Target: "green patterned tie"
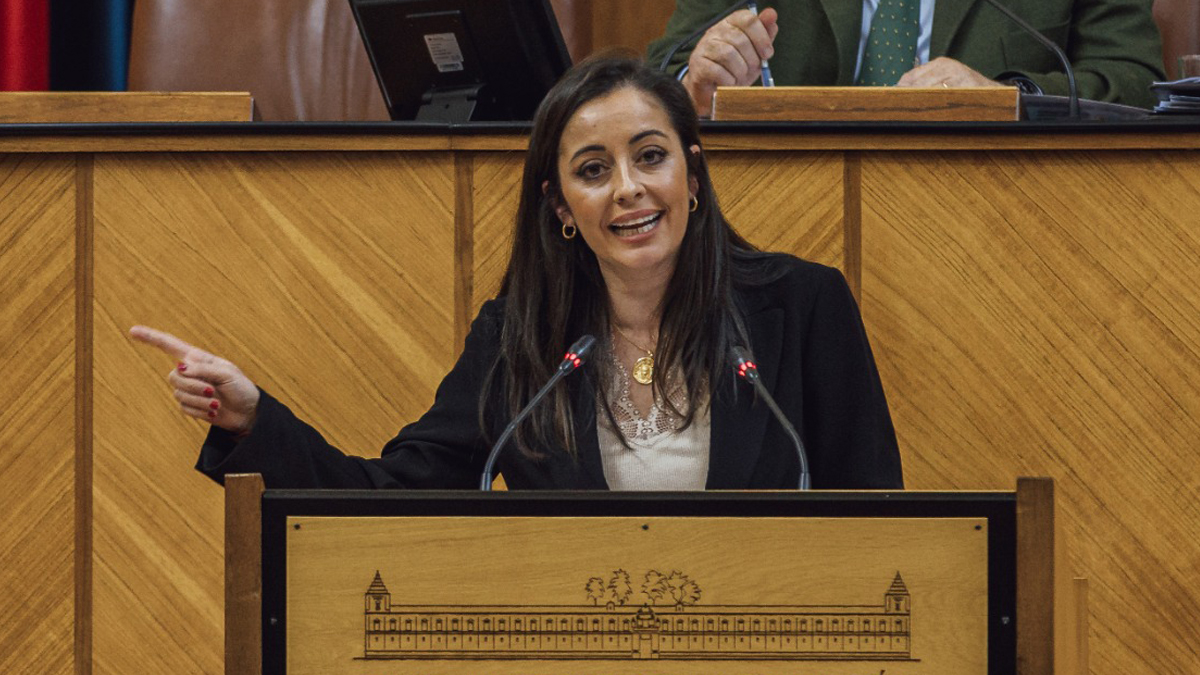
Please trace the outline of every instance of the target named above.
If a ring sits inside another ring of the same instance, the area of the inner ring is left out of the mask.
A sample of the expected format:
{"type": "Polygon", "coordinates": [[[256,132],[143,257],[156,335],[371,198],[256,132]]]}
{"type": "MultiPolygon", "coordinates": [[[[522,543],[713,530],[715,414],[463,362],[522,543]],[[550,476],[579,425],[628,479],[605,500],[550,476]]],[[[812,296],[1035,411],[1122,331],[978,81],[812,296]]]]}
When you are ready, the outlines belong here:
{"type": "Polygon", "coordinates": [[[919,33],[919,0],[881,0],[872,19],[858,80],[860,86],[890,86],[895,84],[903,74],[913,67],[919,33]]]}

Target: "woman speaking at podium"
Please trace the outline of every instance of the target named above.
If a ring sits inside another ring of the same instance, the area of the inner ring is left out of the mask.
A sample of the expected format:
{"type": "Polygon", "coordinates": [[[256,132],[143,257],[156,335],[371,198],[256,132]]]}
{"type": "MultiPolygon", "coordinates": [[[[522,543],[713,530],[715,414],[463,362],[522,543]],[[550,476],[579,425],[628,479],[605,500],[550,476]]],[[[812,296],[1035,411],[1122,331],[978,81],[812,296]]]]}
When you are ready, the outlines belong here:
{"type": "Polygon", "coordinates": [[[462,355],[438,388],[433,407],[384,446],[380,459],[346,456],[253,382],[234,364],[150,327],[133,327],[131,337],[165,351],[179,362],[168,378],[184,413],[212,423],[196,467],[219,482],[226,473],[259,472],[269,488],[474,488],[500,432],[555,374],[568,347],[583,335],[596,336],[595,347],[577,374],[558,383],[521,424],[498,458],[499,472],[511,489],[703,490],[796,488],[801,461],[794,443],[757,393],[734,371],[734,348],[747,349],[778,408],[802,436],[815,489],[890,489],[902,487],[900,457],[885,397],[855,301],[839,271],[785,255],[758,252],[722,216],[701,147],[697,117],[687,93],[674,79],[627,58],[598,58],[576,65],[547,95],[536,114],[524,171],[510,259],[499,297],[485,304],[472,324],[462,355]]]}

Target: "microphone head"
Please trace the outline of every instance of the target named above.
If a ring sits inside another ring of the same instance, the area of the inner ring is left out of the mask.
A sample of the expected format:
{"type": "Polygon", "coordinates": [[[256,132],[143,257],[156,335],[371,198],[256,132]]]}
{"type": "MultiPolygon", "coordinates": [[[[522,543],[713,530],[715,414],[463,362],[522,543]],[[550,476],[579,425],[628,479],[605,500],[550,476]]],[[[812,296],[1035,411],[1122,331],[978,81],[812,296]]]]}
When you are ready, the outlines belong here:
{"type": "Polygon", "coordinates": [[[560,370],[572,371],[580,367],[596,343],[595,337],[589,334],[581,337],[569,347],[562,363],[559,367],[560,370]]]}
{"type": "Polygon", "coordinates": [[[748,349],[740,345],[735,345],[730,349],[734,367],[738,375],[746,379],[750,373],[757,374],[757,368],[748,349]]]}
{"type": "Polygon", "coordinates": [[[582,359],[587,356],[596,343],[596,338],[588,333],[579,338],[576,342],[571,345],[567,352],[574,354],[577,357],[582,359]]]}

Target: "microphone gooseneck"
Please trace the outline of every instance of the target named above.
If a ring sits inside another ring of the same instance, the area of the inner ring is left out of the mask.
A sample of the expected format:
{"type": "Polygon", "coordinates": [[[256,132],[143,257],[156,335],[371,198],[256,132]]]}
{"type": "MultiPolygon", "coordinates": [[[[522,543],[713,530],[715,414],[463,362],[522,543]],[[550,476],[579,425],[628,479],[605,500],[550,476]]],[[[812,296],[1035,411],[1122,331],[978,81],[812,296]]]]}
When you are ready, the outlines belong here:
{"type": "Polygon", "coordinates": [[[734,12],[747,6],[753,3],[755,0],[741,0],[722,12],[671,47],[662,61],[658,69],[661,72],[665,72],[671,60],[679,50],[691,43],[698,38],[710,28],[734,12]]]}
{"type": "Polygon", "coordinates": [[[1068,119],[1075,120],[1080,120],[1080,108],[1078,91],[1073,67],[1064,51],[1056,44],[1011,10],[1003,5],[997,0],[985,0],[991,5],[1031,35],[1037,41],[1055,54],[1062,63],[1065,71],[1068,83],[1068,119]]]}
{"type": "Polygon", "coordinates": [[[811,487],[807,454],[802,440],[795,428],[782,411],[760,380],[756,364],[746,348],[739,346],[734,346],[731,350],[733,364],[738,375],[752,384],[759,395],[764,400],[778,422],[793,442],[798,457],[800,470],[798,489],[808,491],[811,487]]]}
{"type": "Polygon", "coordinates": [[[571,345],[553,375],[522,410],[509,423],[491,449],[481,475],[480,491],[490,491],[493,478],[494,465],[503,447],[519,425],[559,381],[582,366],[586,357],[597,341],[593,335],[584,335],[571,345]]]}

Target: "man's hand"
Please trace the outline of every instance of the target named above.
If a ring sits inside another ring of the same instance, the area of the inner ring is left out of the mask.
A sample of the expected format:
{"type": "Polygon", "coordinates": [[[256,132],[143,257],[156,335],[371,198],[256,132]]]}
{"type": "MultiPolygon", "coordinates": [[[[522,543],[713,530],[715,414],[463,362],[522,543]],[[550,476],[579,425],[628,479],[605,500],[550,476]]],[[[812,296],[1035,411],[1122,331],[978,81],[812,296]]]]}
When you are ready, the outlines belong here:
{"type": "Polygon", "coordinates": [[[699,114],[705,116],[711,114],[712,97],[718,86],[747,86],[754,83],[761,75],[761,61],[773,57],[773,42],[778,32],[777,11],[769,7],[757,15],[747,10],[738,10],[708,30],[693,50],[688,63],[688,69],[683,82],[699,114]]]}
{"type": "Polygon", "coordinates": [[[947,57],[939,57],[926,64],[918,66],[902,75],[896,86],[917,87],[946,87],[953,88],[964,87],[1003,86],[998,82],[987,78],[978,72],[958,61],[947,57]]]}

